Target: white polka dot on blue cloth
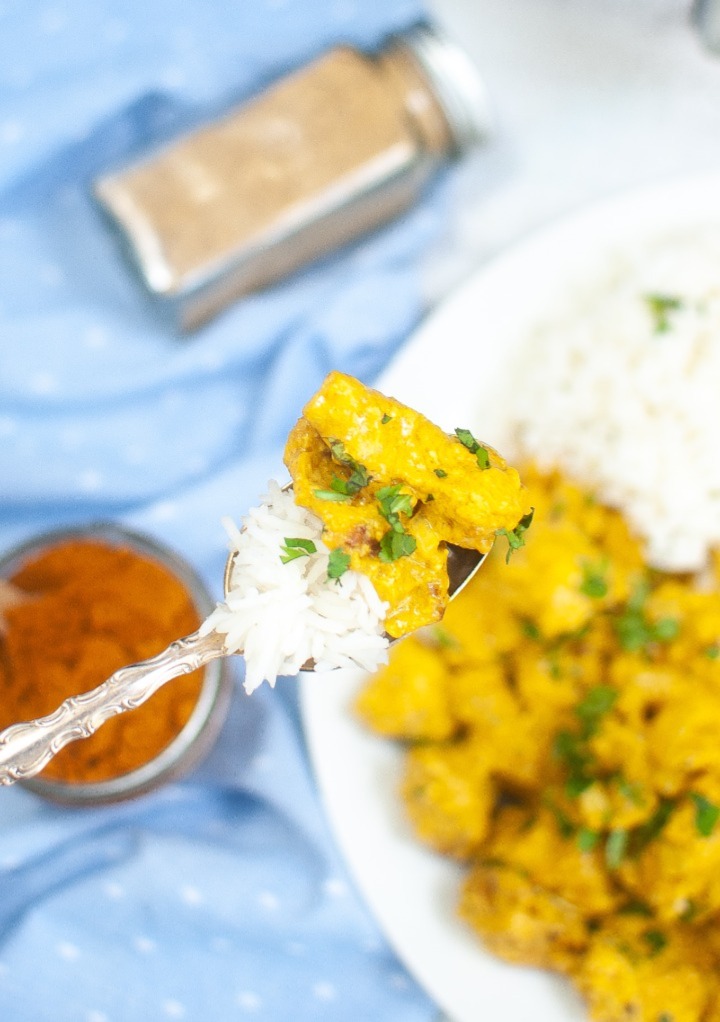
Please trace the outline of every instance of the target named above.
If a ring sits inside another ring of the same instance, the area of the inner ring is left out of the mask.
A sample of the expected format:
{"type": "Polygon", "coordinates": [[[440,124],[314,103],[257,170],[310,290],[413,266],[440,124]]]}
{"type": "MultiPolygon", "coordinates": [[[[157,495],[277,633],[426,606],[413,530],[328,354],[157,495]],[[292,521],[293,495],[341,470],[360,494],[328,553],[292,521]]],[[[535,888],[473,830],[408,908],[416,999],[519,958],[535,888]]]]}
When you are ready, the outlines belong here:
{"type": "Polygon", "coordinates": [[[251,991],[241,991],[236,998],[236,1002],[239,1007],[246,1011],[258,1011],[262,1006],[262,1000],[259,995],[251,991]]]}
{"type": "Polygon", "coordinates": [[[189,906],[199,906],[205,902],[205,897],[201,891],[198,888],[191,885],[183,885],[180,890],[180,897],[183,903],[189,906]]]}
{"type": "Polygon", "coordinates": [[[335,987],[332,983],[325,981],[321,981],[314,984],[312,988],[313,996],[318,1000],[328,1002],[334,1000],[338,994],[335,987]]]}
{"type": "Polygon", "coordinates": [[[185,1017],[186,1013],[185,1005],[181,1002],[175,999],[168,999],[163,1002],[162,1007],[163,1012],[166,1017],[174,1019],[180,1019],[185,1017]]]}
{"type": "Polygon", "coordinates": [[[59,957],[67,962],[71,962],[75,961],[81,957],[81,952],[77,945],[68,941],[61,941],[56,946],[56,951],[59,957]]]}
{"type": "Polygon", "coordinates": [[[277,911],[280,907],[280,900],[276,894],[270,891],[265,890],[258,893],[257,898],[258,904],[265,910],[273,912],[277,911]]]}

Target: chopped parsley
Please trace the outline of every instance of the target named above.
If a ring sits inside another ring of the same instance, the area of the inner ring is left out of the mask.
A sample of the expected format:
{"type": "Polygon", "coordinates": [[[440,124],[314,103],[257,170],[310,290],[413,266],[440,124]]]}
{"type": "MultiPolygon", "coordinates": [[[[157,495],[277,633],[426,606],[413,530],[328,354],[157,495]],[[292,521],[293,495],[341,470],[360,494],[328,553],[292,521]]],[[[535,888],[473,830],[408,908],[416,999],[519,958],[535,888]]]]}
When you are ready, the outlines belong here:
{"type": "Polygon", "coordinates": [[[577,837],[577,844],[580,851],[585,852],[592,851],[596,846],[600,838],[600,834],[596,831],[590,829],[586,827],[582,827],[578,832],[577,837]]]}
{"type": "Polygon", "coordinates": [[[280,558],[283,563],[287,563],[298,558],[308,556],[317,552],[316,544],[311,540],[300,538],[285,538],[284,544],[282,548],[283,552],[280,558]]]}
{"type": "Polygon", "coordinates": [[[341,484],[344,488],[337,491],[352,496],[369,483],[370,477],[366,468],[350,456],[345,450],[343,443],[337,440],[330,440],[329,445],[332,455],[336,460],[350,469],[351,473],[347,480],[340,480],[333,476],[332,489],[337,489],[336,484],[341,484]]]}
{"type": "Polygon", "coordinates": [[[532,641],[542,641],[542,636],[540,630],[536,622],[529,618],[523,617],[520,621],[521,628],[524,635],[532,641]]]}
{"type": "Polygon", "coordinates": [[[705,649],[705,655],[708,659],[713,660],[717,660],[720,656],[720,644],[715,643],[705,649]]]}
{"type": "Polygon", "coordinates": [[[383,487],[377,490],[376,495],[380,508],[380,513],[396,531],[402,531],[402,526],[399,520],[399,515],[404,514],[408,517],[412,515],[413,509],[412,498],[410,494],[402,492],[401,484],[396,484],[383,487]]]}
{"type": "Polygon", "coordinates": [[[670,327],[670,313],[682,309],[684,302],[676,296],[659,293],[652,293],[644,295],[644,299],[654,323],[654,331],[657,335],[668,331],[670,327]]]}
{"type": "Polygon", "coordinates": [[[317,489],[313,491],[315,497],[321,500],[332,502],[348,502],[351,496],[334,489],[317,489]]]}
{"type": "Polygon", "coordinates": [[[381,515],[388,523],[390,527],[380,541],[379,559],[384,562],[392,562],[404,556],[408,556],[416,550],[416,539],[407,533],[400,517],[401,514],[410,517],[413,512],[413,500],[410,494],[402,492],[401,483],[380,488],[376,493],[381,515]]]}
{"type": "Polygon", "coordinates": [[[602,599],[608,594],[608,585],[603,566],[593,566],[586,564],[583,568],[583,577],[580,589],[583,594],[593,599],[602,599]]]}
{"type": "Polygon", "coordinates": [[[388,423],[392,418],[392,416],[387,413],[386,413],[382,415],[381,424],[384,424],[383,425],[388,423]]]}
{"type": "Polygon", "coordinates": [[[484,470],[490,468],[490,462],[488,450],[478,442],[469,430],[461,428],[456,428],[455,431],[457,438],[471,453],[476,455],[476,459],[479,467],[484,470]]]}
{"type": "Polygon", "coordinates": [[[327,574],[330,579],[337,580],[347,571],[350,565],[350,555],[345,552],[340,548],[336,548],[330,552],[327,570],[327,574]]]}
{"type": "Polygon", "coordinates": [[[713,803],[700,793],[692,792],[691,797],[695,806],[695,825],[699,834],[704,837],[710,837],[720,816],[720,808],[713,803]]]}
{"type": "Polygon", "coordinates": [[[508,530],[504,528],[495,531],[496,536],[505,536],[508,541],[508,549],[506,555],[506,563],[508,563],[513,552],[525,545],[525,541],[524,534],[530,526],[532,522],[534,514],[534,507],[529,513],[523,516],[513,530],[508,530]]]}
{"type": "Polygon", "coordinates": [[[661,930],[651,929],[646,931],[641,935],[648,946],[650,956],[653,957],[658,954],[666,947],[668,942],[666,936],[661,930]]]}
{"type": "Polygon", "coordinates": [[[391,529],[381,538],[380,545],[379,559],[386,563],[397,560],[402,557],[411,555],[416,550],[416,541],[414,537],[404,532],[399,532],[391,529]]]}
{"type": "Polygon", "coordinates": [[[628,832],[624,829],[620,828],[610,831],[607,837],[605,845],[605,860],[609,869],[617,869],[621,864],[626,854],[628,842],[628,832]]]}
{"type": "Polygon", "coordinates": [[[594,782],[590,772],[593,758],[581,737],[571,731],[561,730],[555,736],[553,744],[553,752],[556,757],[563,761],[568,774],[565,786],[565,794],[571,798],[576,798],[594,782]]]}
{"type": "Polygon", "coordinates": [[[641,807],[645,804],[645,800],[641,785],[627,780],[620,772],[616,777],[617,788],[623,797],[637,807],[641,807]]]}
{"type": "Polygon", "coordinates": [[[448,474],[444,469],[440,468],[435,468],[434,471],[435,475],[439,478],[446,478],[448,474]]]}
{"type": "Polygon", "coordinates": [[[455,649],[460,647],[460,643],[447,629],[440,625],[436,625],[431,628],[429,633],[437,646],[444,649],[455,649]]]}
{"type": "Polygon", "coordinates": [[[636,588],[620,614],[614,619],[613,624],[620,646],[627,652],[647,651],[649,647],[658,642],[663,643],[669,642],[676,638],[680,630],[680,623],[676,618],[666,617],[653,621],[645,614],[645,604],[649,591],[649,584],[644,580],[636,588]]]}
{"type": "Polygon", "coordinates": [[[606,685],[596,685],[588,691],[581,702],[575,706],[574,711],[580,723],[579,732],[561,730],[554,736],[553,751],[556,757],[562,761],[567,772],[567,778],[565,784],[565,794],[570,798],[576,798],[591,786],[595,779],[592,774],[594,758],[587,743],[597,732],[602,717],[612,709],[618,694],[616,689],[606,685]]]}
{"type": "Polygon", "coordinates": [[[581,721],[582,727],[581,735],[585,739],[592,737],[597,731],[601,718],[611,710],[617,699],[618,693],[616,689],[608,685],[598,684],[589,690],[583,699],[575,708],[575,713],[581,721]]]}
{"type": "Polygon", "coordinates": [[[633,833],[633,850],[636,855],[640,852],[653,840],[658,837],[666,825],[675,808],[675,802],[668,799],[660,800],[657,808],[647,821],[635,829],[633,833]]]}
{"type": "Polygon", "coordinates": [[[554,817],[560,835],[565,838],[571,838],[575,833],[575,826],[568,816],[553,800],[547,793],[544,798],[544,803],[554,817]]]}

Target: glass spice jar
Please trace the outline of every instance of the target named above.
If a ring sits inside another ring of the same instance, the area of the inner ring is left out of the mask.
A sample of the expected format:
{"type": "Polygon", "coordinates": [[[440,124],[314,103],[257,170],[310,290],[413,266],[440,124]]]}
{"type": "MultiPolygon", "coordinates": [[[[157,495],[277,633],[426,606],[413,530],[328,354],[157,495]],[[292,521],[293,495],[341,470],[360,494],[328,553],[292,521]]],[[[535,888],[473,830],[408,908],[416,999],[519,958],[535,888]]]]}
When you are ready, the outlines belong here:
{"type": "Polygon", "coordinates": [[[338,46],[221,119],[193,132],[139,163],[98,179],[93,186],[98,201],[120,232],[150,294],[173,303],[180,328],[194,330],[238,297],[263,287],[398,215],[415,201],[427,181],[442,164],[464,153],[484,137],[489,121],[482,81],[465,53],[433,28],[420,26],[390,39],[376,55],[338,46]]]}

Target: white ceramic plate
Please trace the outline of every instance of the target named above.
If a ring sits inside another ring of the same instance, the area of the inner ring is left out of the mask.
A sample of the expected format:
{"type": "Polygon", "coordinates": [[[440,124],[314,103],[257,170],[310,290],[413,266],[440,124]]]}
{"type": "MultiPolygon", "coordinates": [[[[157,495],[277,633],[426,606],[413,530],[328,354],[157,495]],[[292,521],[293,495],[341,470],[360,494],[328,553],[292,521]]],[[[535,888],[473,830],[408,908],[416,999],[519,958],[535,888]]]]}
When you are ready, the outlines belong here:
{"type": "MultiPolygon", "coordinates": [[[[455,1022],[584,1022],[587,1014],[565,981],[538,971],[509,966],[488,955],[455,915],[459,868],[415,843],[396,795],[402,756],[393,744],[370,735],[352,719],[351,700],[364,679],[362,672],[346,671],[325,675],[305,675],[301,684],[302,713],[313,764],[334,832],[363,895],[397,953],[441,1008],[455,1022]]],[[[380,389],[417,408],[449,431],[463,425],[502,451],[507,448],[498,386],[520,341],[554,307],[564,302],[572,290],[605,270],[611,261],[657,236],[720,219],[720,179],[713,177],[655,187],[600,203],[530,238],[484,268],[428,319],[377,384],[380,389]]]]}

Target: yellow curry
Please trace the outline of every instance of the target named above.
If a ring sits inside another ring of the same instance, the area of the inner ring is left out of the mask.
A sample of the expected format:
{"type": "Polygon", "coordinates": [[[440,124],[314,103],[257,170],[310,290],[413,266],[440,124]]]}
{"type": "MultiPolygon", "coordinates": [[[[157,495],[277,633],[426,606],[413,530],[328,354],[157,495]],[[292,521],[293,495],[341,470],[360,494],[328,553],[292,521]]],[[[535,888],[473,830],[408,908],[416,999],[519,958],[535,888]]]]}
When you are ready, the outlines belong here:
{"type": "Polygon", "coordinates": [[[317,514],[324,523],[323,539],[332,550],[344,553],[351,568],[368,576],[389,608],[385,624],[388,635],[399,637],[442,618],[448,599],[447,543],[486,553],[500,534],[512,545],[519,545],[532,513],[528,497],[517,473],[489,446],[479,443],[468,430],[460,428],[450,437],[419,413],[339,372],[332,372],[303,410],[303,416],[289,435],[284,458],[292,477],[296,502],[317,514]]]}
{"type": "Polygon", "coordinates": [[[357,712],[375,731],[408,743],[401,794],[417,836],[440,852],[468,864],[458,911],[491,951],[508,960],[556,970],[569,976],[586,999],[592,1019],[604,1022],[720,1022],[720,566],[717,562],[702,580],[649,571],[621,516],[557,475],[544,476],[530,471],[524,477],[537,512],[531,541],[506,564],[493,554],[467,590],[449,606],[443,622],[395,645],[389,665],[372,679],[358,697],[357,712]]]}

